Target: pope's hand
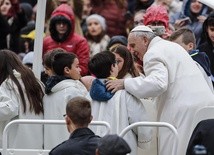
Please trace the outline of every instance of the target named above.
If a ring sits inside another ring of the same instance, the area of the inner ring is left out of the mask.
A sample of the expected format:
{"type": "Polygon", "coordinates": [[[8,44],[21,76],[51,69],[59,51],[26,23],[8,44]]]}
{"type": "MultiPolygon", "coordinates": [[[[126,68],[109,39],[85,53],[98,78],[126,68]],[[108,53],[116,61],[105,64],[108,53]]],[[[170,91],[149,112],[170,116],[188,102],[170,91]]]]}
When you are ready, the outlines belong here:
{"type": "Polygon", "coordinates": [[[124,89],[124,79],[119,79],[117,80],[108,80],[106,83],[106,85],[107,89],[113,93],[119,90],[124,89]]]}

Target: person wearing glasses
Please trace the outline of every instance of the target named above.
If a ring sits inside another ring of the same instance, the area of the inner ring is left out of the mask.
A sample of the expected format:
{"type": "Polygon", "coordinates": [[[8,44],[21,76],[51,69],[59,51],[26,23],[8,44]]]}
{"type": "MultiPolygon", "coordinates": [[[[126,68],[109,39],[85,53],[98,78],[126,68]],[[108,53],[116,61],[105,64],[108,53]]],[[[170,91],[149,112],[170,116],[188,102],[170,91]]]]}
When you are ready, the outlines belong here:
{"type": "Polygon", "coordinates": [[[97,146],[100,137],[94,134],[88,127],[88,126],[92,119],[91,110],[91,104],[89,100],[83,97],[74,97],[74,98],[68,101],[66,108],[66,114],[64,115],[68,132],[70,133],[70,135],[69,139],[60,144],[54,148],[50,151],[49,155],[72,155],[70,154],[77,155],[95,155],[95,153],[97,146]]]}
{"type": "MultiPolygon", "coordinates": [[[[80,73],[81,70],[79,64],[79,60],[78,60],[76,55],[72,53],[64,52],[60,52],[56,54],[52,57],[52,59],[51,64],[54,75],[51,76],[47,79],[45,91],[46,93],[43,99],[44,105],[44,119],[59,120],[63,120],[63,119],[62,115],[65,114],[65,108],[68,101],[68,100],[78,96],[84,96],[88,93],[85,87],[79,80],[81,76],[80,73]]],[[[47,149],[51,149],[58,144],[66,140],[69,135],[67,131],[66,127],[59,125],[45,125],[44,128],[44,148],[47,149]]]]}

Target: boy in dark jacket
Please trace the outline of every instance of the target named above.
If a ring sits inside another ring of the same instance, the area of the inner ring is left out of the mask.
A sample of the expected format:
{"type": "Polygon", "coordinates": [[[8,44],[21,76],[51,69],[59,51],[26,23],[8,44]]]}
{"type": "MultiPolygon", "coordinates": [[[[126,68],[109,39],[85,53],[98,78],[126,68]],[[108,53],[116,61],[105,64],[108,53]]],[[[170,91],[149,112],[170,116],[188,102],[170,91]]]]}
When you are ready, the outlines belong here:
{"type": "Polygon", "coordinates": [[[68,130],[71,134],[68,140],[60,144],[53,149],[49,154],[52,155],[69,155],[73,154],[73,155],[77,154],[82,155],[95,155],[95,151],[97,147],[98,139],[99,141],[100,137],[95,135],[88,127],[88,126],[92,119],[91,112],[91,108],[90,101],[85,98],[81,97],[76,97],[70,100],[69,100],[67,104],[66,109],[65,119],[67,127],[68,130]]]}
{"type": "Polygon", "coordinates": [[[213,79],[210,68],[210,62],[209,58],[205,52],[201,52],[198,50],[196,50],[196,40],[193,31],[187,28],[182,28],[175,31],[173,32],[170,37],[170,40],[179,44],[180,45],[189,53],[193,60],[197,62],[197,64],[202,72],[212,91],[213,91],[213,87],[211,82],[213,82],[212,78],[213,79]],[[201,69],[200,68],[203,68],[203,70],[201,69]]]}

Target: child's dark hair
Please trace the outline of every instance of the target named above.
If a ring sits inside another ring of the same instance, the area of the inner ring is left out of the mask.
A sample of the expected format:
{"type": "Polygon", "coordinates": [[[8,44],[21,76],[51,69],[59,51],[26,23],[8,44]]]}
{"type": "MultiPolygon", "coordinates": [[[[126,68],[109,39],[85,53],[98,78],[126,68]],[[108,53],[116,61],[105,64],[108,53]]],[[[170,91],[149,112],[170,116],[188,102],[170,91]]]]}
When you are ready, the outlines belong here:
{"type": "Polygon", "coordinates": [[[43,58],[43,63],[42,61],[43,65],[44,65],[49,68],[52,68],[52,62],[54,57],[57,53],[66,52],[64,49],[60,48],[55,48],[57,49],[54,49],[46,53],[43,58]]]}
{"type": "Polygon", "coordinates": [[[54,56],[52,64],[52,68],[56,75],[63,76],[64,76],[64,68],[66,67],[71,68],[71,66],[73,63],[75,58],[76,58],[78,57],[74,54],[73,53],[61,52],[62,53],[58,53],[54,56]]]}
{"type": "Polygon", "coordinates": [[[115,60],[115,56],[112,52],[108,51],[105,51],[98,53],[91,58],[88,64],[88,66],[90,73],[94,75],[98,78],[106,78],[110,76],[111,67],[113,64],[114,66],[116,62],[115,60]]]}

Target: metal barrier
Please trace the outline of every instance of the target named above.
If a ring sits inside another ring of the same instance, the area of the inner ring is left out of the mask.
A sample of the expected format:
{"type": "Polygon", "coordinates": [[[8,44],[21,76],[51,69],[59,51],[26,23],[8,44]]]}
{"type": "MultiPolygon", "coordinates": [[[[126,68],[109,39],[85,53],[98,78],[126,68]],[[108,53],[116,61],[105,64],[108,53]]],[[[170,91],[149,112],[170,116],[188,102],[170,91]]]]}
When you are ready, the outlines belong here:
{"type": "MultiPolygon", "coordinates": [[[[44,125],[49,124],[59,124],[64,125],[65,123],[65,121],[63,120],[41,120],[25,119],[16,119],[18,120],[14,120],[8,123],[5,127],[3,132],[2,147],[3,145],[2,151],[2,155],[8,155],[7,148],[8,150],[7,146],[8,147],[7,145],[8,141],[8,136],[7,136],[9,131],[12,126],[12,125],[17,124],[46,124],[44,125]]],[[[111,129],[110,125],[109,124],[109,123],[102,121],[93,121],[89,124],[92,125],[98,125],[105,126],[106,128],[106,133],[104,134],[109,134],[111,129]]],[[[42,152],[46,153],[50,151],[48,150],[37,150],[37,152],[41,152],[38,154],[43,154],[42,152]]],[[[24,150],[26,149],[10,149],[11,152],[12,150],[12,152],[16,150],[21,151],[19,150],[24,150]]],[[[27,149],[25,150],[29,152],[31,150],[29,149],[27,149]]],[[[33,150],[34,150],[35,153],[35,149],[31,149],[33,150]]]]}
{"type": "Polygon", "coordinates": [[[138,122],[134,123],[128,126],[124,129],[123,129],[119,135],[119,136],[124,137],[126,133],[130,131],[132,129],[136,127],[142,126],[155,127],[165,127],[171,130],[175,136],[175,141],[173,145],[174,151],[173,150],[174,154],[172,155],[176,155],[177,154],[178,138],[178,133],[174,126],[168,123],[164,122],[138,122]]]}

